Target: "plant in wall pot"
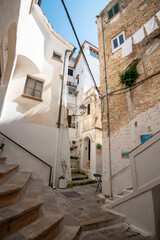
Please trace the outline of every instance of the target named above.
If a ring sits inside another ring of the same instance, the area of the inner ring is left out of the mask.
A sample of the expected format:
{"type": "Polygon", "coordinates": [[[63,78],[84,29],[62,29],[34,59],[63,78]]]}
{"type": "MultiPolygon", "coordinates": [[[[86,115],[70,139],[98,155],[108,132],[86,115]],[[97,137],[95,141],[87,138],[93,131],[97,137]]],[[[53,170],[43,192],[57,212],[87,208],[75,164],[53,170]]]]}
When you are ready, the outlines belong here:
{"type": "Polygon", "coordinates": [[[98,150],[102,148],[102,144],[98,143],[97,142],[96,146],[98,150]]]}
{"type": "Polygon", "coordinates": [[[127,69],[121,73],[119,75],[120,80],[119,81],[120,83],[125,85],[127,87],[131,87],[134,82],[139,76],[140,75],[137,71],[136,67],[139,61],[140,60],[137,60],[133,62],[128,69],[127,69]]]}

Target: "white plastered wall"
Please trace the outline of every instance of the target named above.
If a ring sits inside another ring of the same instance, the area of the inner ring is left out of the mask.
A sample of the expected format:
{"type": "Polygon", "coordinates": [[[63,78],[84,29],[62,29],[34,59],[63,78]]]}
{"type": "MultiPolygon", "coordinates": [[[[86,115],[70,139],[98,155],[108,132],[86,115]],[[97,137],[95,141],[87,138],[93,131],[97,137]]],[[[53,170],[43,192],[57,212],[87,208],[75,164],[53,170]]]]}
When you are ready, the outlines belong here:
{"type": "MultiPolygon", "coordinates": [[[[29,16],[29,11],[30,1],[21,1],[21,8],[19,16],[17,19],[18,27],[15,57],[15,61],[8,87],[3,108],[2,115],[0,122],[0,130],[9,137],[37,156],[42,159],[47,163],[54,167],[55,159],[60,163],[57,165],[59,172],[57,176],[61,174],[61,168],[59,167],[62,160],[66,160],[67,164],[66,178],[70,181],[69,139],[68,130],[66,126],[65,100],[67,67],[68,63],[68,54],[67,56],[64,83],[62,114],[61,121],[62,125],[61,134],[61,142],[63,149],[58,146],[57,151],[62,151],[58,159],[56,157],[57,124],[59,105],[61,81],[58,75],[62,74],[63,66],[63,62],[58,62],[52,59],[52,55],[54,50],[61,54],[62,60],[64,60],[64,54],[66,49],[73,50],[73,46],[70,44],[53,30],[47,21],[39,6],[34,5],[31,13],[29,16]],[[35,100],[24,98],[21,95],[23,92],[27,74],[31,74],[33,77],[37,77],[44,80],[44,91],[42,95],[43,101],[41,102],[36,102],[35,100]],[[24,62],[26,67],[23,66],[24,62]]],[[[44,167],[44,164],[40,163],[32,157],[25,152],[16,147],[13,155],[13,148],[14,144],[12,144],[6,140],[5,150],[3,154],[8,155],[8,162],[16,161],[22,164],[21,168],[24,169],[32,170],[35,176],[43,177],[45,183],[48,183],[48,168],[44,167]]],[[[10,10],[12,9],[15,1],[9,1],[11,6],[6,13],[11,14],[10,10]]],[[[10,19],[10,25],[14,19],[10,19]]]]}
{"type": "MultiPolygon", "coordinates": [[[[116,194],[120,192],[124,189],[132,186],[131,176],[131,172],[129,167],[127,168],[126,167],[130,165],[130,159],[123,159],[121,156],[122,152],[128,152],[138,146],[141,142],[140,136],[147,134],[152,134],[156,133],[159,129],[160,123],[160,104],[157,104],[156,106],[141,114],[136,118],[129,122],[129,124],[122,127],[117,131],[113,134],[111,134],[111,152],[112,172],[112,176],[116,174],[116,176],[113,179],[113,194],[116,194]],[[117,173],[120,171],[125,168],[126,168],[127,169],[118,174],[117,173]],[[136,122],[137,128],[135,125],[136,122]]],[[[103,172],[103,194],[110,194],[109,181],[109,169],[108,146],[108,138],[103,139],[103,150],[102,154],[103,172]]]]}

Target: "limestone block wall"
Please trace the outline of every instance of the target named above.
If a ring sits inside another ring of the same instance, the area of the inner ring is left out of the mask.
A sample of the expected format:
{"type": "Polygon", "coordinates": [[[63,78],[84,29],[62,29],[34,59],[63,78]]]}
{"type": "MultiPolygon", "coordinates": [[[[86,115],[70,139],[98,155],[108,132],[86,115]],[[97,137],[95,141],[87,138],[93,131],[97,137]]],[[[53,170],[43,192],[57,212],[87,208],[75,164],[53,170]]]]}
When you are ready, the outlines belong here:
{"type": "MultiPolygon", "coordinates": [[[[115,36],[124,31],[126,40],[132,35],[156,14],[160,8],[160,2],[157,0],[154,1],[150,0],[142,1],[135,0],[126,2],[128,3],[123,8],[120,1],[121,11],[108,21],[107,12],[115,1],[112,1],[108,7],[103,10],[103,23],[104,35],[105,55],[107,78],[107,82],[109,109],[109,121],[111,137],[111,150],[112,172],[113,175],[125,168],[130,164],[129,159],[122,159],[122,152],[128,152],[138,145],[140,144],[140,136],[151,133],[153,134],[159,130],[159,120],[160,116],[159,107],[159,103],[160,97],[159,93],[160,85],[160,77],[159,73],[160,69],[160,28],[156,30],[147,36],[146,31],[144,40],[140,43],[132,46],[133,50],[131,54],[126,57],[122,58],[122,50],[121,48],[113,53],[112,48],[111,41],[115,36]],[[126,86],[119,84],[119,74],[129,67],[135,60],[139,60],[137,67],[137,70],[140,75],[135,83],[141,82],[145,79],[148,79],[131,91],[120,91],[118,90],[126,86]],[[111,94],[114,91],[118,92],[111,94]]],[[[105,98],[102,99],[102,118],[103,140],[103,159],[104,179],[109,179],[107,134],[106,107],[105,98]]],[[[100,70],[101,92],[103,97],[105,94],[105,87],[103,67],[103,59],[101,27],[100,16],[97,21],[99,44],[100,62],[100,70]]],[[[122,184],[125,188],[131,184],[129,169],[122,173],[123,178],[122,179],[123,184],[118,183],[118,174],[114,179],[113,187],[116,192],[122,189],[122,184]]],[[[160,27],[160,23],[157,17],[155,17],[157,24],[160,27]]],[[[103,191],[107,191],[106,183],[105,181],[103,191]]]]}

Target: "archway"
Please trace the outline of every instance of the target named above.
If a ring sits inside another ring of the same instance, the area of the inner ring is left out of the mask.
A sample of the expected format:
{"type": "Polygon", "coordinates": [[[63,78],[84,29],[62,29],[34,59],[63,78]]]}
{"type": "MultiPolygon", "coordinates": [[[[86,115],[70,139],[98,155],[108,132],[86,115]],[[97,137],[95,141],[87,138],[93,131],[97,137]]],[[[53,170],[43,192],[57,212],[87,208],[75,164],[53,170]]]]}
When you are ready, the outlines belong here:
{"type": "Polygon", "coordinates": [[[84,140],[83,155],[83,167],[86,168],[90,168],[91,154],[91,141],[89,137],[86,137],[84,140]]]}

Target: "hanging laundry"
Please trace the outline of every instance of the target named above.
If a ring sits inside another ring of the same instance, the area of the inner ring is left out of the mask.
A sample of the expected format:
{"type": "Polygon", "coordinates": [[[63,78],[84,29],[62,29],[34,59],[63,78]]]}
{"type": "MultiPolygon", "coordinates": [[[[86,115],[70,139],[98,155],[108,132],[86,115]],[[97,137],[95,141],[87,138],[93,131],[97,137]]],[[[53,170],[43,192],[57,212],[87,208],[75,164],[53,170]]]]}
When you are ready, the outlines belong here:
{"type": "Polygon", "coordinates": [[[160,12],[159,10],[156,14],[156,15],[160,22],[160,12]]]}
{"type": "Polygon", "coordinates": [[[133,40],[134,44],[140,43],[145,37],[144,29],[142,26],[138,31],[133,34],[133,40]]]}
{"type": "Polygon", "coordinates": [[[145,25],[144,23],[144,26],[147,32],[147,36],[148,35],[158,28],[158,26],[156,22],[154,15],[145,25]]]}
{"type": "Polygon", "coordinates": [[[122,47],[122,58],[129,55],[132,51],[132,40],[130,36],[123,44],[122,47]]]}

